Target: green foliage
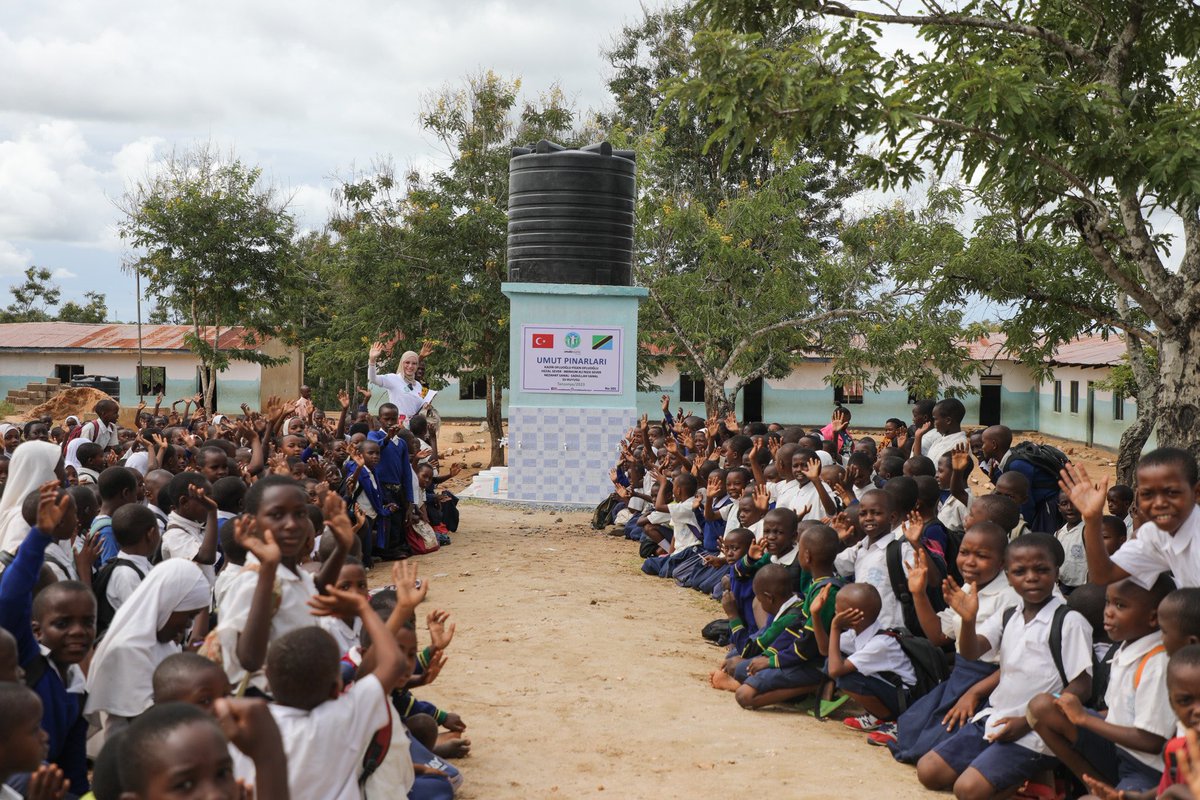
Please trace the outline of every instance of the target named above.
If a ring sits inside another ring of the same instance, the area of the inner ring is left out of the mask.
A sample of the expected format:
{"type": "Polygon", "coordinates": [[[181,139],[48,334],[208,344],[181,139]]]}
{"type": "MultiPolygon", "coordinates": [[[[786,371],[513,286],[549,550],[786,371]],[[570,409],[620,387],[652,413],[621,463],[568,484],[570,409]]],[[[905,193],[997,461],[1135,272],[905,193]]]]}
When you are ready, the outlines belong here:
{"type": "MultiPolygon", "coordinates": [[[[948,385],[957,387],[971,370],[963,361],[961,312],[930,308],[917,291],[928,275],[916,269],[902,282],[889,270],[903,253],[884,253],[867,233],[913,236],[912,224],[896,230],[888,213],[848,224],[841,206],[860,186],[851,173],[828,159],[829,153],[847,153],[851,143],[839,133],[783,139],[737,139],[716,112],[703,114],[704,95],[680,91],[673,76],[702,74],[704,51],[691,49],[693,19],[683,10],[649,13],[642,23],[625,29],[608,56],[615,70],[610,86],[618,105],[608,122],[614,142],[634,147],[639,156],[638,251],[636,276],[651,293],[639,316],[644,352],[668,352],[685,363],[684,370],[703,376],[711,412],[731,404],[725,385],[733,383],[733,396],[751,379],[786,375],[797,358],[809,355],[832,360],[831,382],[862,378],[877,387],[892,380],[933,392],[948,385]]],[[[780,48],[803,47],[812,34],[802,26],[778,32],[773,39],[780,48]]],[[[913,247],[924,267],[946,248],[913,247]]],[[[732,96],[750,88],[744,86],[726,96],[730,106],[741,103],[732,96]]]]}
{"type": "Polygon", "coordinates": [[[57,285],[51,281],[51,270],[42,267],[30,266],[25,271],[25,281],[12,287],[13,302],[0,314],[0,322],[40,322],[53,320],[52,307],[58,304],[61,292],[57,285]]]}
{"type": "Polygon", "coordinates": [[[284,361],[258,353],[256,346],[265,337],[293,338],[300,319],[292,302],[303,288],[293,257],[294,219],[272,187],[262,185],[260,168],[246,166],[233,155],[223,156],[205,144],[183,153],[175,153],[156,171],[134,185],[126,194],[121,205],[124,217],[118,228],[121,238],[141,254],[128,268],[140,274],[146,294],[157,299],[157,309],[183,319],[194,328],[185,342],[207,368],[203,374],[205,404],[211,406],[213,384],[207,377],[222,370],[234,359],[269,365],[284,361]],[[227,351],[215,346],[220,330],[237,325],[247,329],[246,346],[227,351]]]}
{"type": "Polygon", "coordinates": [[[87,301],[85,304],[79,304],[73,301],[69,301],[63,304],[59,310],[58,317],[59,321],[100,324],[106,322],[108,315],[105,294],[87,290],[84,295],[87,301]]]}
{"type": "Polygon", "coordinates": [[[715,128],[708,144],[725,148],[725,159],[778,140],[794,148],[817,145],[828,157],[844,158],[844,142],[865,142],[872,151],[859,162],[857,175],[882,188],[907,187],[930,177],[961,177],[983,212],[969,241],[939,268],[934,295],[949,304],[980,296],[999,305],[1010,347],[1033,365],[1060,344],[1081,333],[1114,332],[1155,350],[1155,359],[1131,358],[1130,371],[1137,377],[1139,422],[1122,448],[1124,461],[1136,456],[1154,422],[1160,442],[1200,448],[1194,434],[1195,407],[1200,403],[1200,341],[1193,335],[1200,312],[1200,87],[1195,57],[1200,41],[1200,18],[1192,4],[1169,1],[1079,3],[1074,0],[969,0],[948,8],[932,2],[909,6],[812,0],[698,0],[694,9],[705,25],[693,40],[698,67],[673,81],[667,97],[696,106],[698,117],[715,128]],[[922,45],[893,52],[882,37],[886,26],[916,29],[922,45]],[[1183,249],[1162,231],[1173,223],[1183,231],[1183,249]],[[1177,270],[1166,265],[1172,250],[1184,254],[1177,270]]]}
{"type": "Polygon", "coordinates": [[[54,308],[60,301],[61,291],[58,285],[52,281],[52,272],[46,268],[31,266],[25,270],[25,282],[11,287],[14,302],[0,312],[0,322],[7,323],[56,321],[100,324],[107,320],[108,314],[105,295],[94,291],[85,292],[86,305],[67,300],[55,313],[54,308]]]}

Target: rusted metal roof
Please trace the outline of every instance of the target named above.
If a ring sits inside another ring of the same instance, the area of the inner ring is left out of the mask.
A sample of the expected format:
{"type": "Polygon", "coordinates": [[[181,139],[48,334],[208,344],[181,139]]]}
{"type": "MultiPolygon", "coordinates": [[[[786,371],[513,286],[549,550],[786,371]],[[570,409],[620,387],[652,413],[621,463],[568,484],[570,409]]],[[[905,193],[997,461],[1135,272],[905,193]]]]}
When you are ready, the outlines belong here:
{"type": "MultiPolygon", "coordinates": [[[[1078,338],[1059,347],[1047,362],[1054,365],[1095,367],[1115,365],[1121,361],[1126,351],[1125,343],[1114,335],[1106,339],[1098,335],[1078,338]]],[[[1007,350],[1006,337],[1003,333],[993,333],[970,343],[969,348],[971,358],[978,361],[1015,360],[1007,350]]]]}
{"type": "MultiPolygon", "coordinates": [[[[98,324],[54,322],[0,324],[0,350],[69,350],[136,351],[138,347],[138,326],[134,324],[98,324]]],[[[142,327],[142,349],[157,351],[185,351],[184,337],[194,329],[185,325],[144,325],[142,327]]],[[[221,328],[218,344],[220,349],[242,349],[246,347],[244,328],[221,328]]],[[[214,331],[210,328],[206,333],[210,342],[214,331]]]]}

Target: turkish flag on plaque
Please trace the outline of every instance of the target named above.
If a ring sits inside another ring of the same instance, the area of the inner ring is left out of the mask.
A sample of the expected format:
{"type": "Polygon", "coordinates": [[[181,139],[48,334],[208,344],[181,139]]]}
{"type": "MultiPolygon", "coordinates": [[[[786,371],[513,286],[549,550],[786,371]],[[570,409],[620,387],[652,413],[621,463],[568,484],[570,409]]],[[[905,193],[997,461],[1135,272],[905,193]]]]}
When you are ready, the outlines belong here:
{"type": "Polygon", "coordinates": [[[550,333],[533,333],[531,337],[531,344],[532,348],[554,348],[554,335],[550,333]]]}

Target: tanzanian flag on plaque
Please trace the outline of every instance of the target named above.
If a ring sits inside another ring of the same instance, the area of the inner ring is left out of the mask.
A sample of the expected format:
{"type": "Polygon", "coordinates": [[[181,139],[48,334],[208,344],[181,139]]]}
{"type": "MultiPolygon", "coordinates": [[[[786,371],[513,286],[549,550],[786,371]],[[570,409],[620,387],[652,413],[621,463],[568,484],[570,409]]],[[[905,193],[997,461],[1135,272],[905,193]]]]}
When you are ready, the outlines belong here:
{"type": "Polygon", "coordinates": [[[614,335],[592,335],[592,350],[613,350],[614,335]]]}

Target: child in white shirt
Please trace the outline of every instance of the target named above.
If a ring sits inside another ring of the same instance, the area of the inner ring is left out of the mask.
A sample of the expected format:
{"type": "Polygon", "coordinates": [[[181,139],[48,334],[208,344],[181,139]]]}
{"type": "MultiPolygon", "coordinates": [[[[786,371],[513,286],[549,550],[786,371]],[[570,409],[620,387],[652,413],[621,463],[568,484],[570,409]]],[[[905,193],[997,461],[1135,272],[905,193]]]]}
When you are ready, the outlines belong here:
{"type": "Polygon", "coordinates": [[[1084,525],[1080,514],[1066,494],[1061,494],[1058,503],[1058,510],[1064,521],[1064,525],[1054,534],[1064,549],[1064,562],[1060,570],[1060,581],[1066,591],[1088,583],[1087,558],[1083,539],[1084,525]]]}
{"type": "Polygon", "coordinates": [[[1025,715],[1029,700],[1041,693],[1071,693],[1083,699],[1091,694],[1092,632],[1085,617],[1068,609],[1055,592],[1058,575],[1058,545],[1049,534],[1031,533],[1010,542],[1006,555],[1006,570],[1010,582],[1022,601],[1012,610],[990,617],[977,631],[976,624],[980,605],[979,598],[948,583],[947,599],[962,619],[959,649],[966,658],[978,658],[992,649],[999,649],[999,682],[989,699],[989,705],[918,761],[918,778],[925,787],[934,790],[953,789],[958,797],[991,797],[1018,786],[1055,762],[1047,746],[1030,727],[1025,715]],[[1057,628],[1061,633],[1062,651],[1053,653],[1048,642],[1057,628]]]}
{"type": "MultiPolygon", "coordinates": [[[[331,635],[338,644],[340,654],[344,655],[352,649],[361,645],[360,638],[362,627],[362,621],[355,613],[345,615],[327,615],[319,617],[318,622],[319,626],[331,635]]],[[[357,593],[369,598],[369,593],[366,572],[361,561],[351,556],[347,556],[337,579],[335,586],[339,591],[357,593]]]]}

